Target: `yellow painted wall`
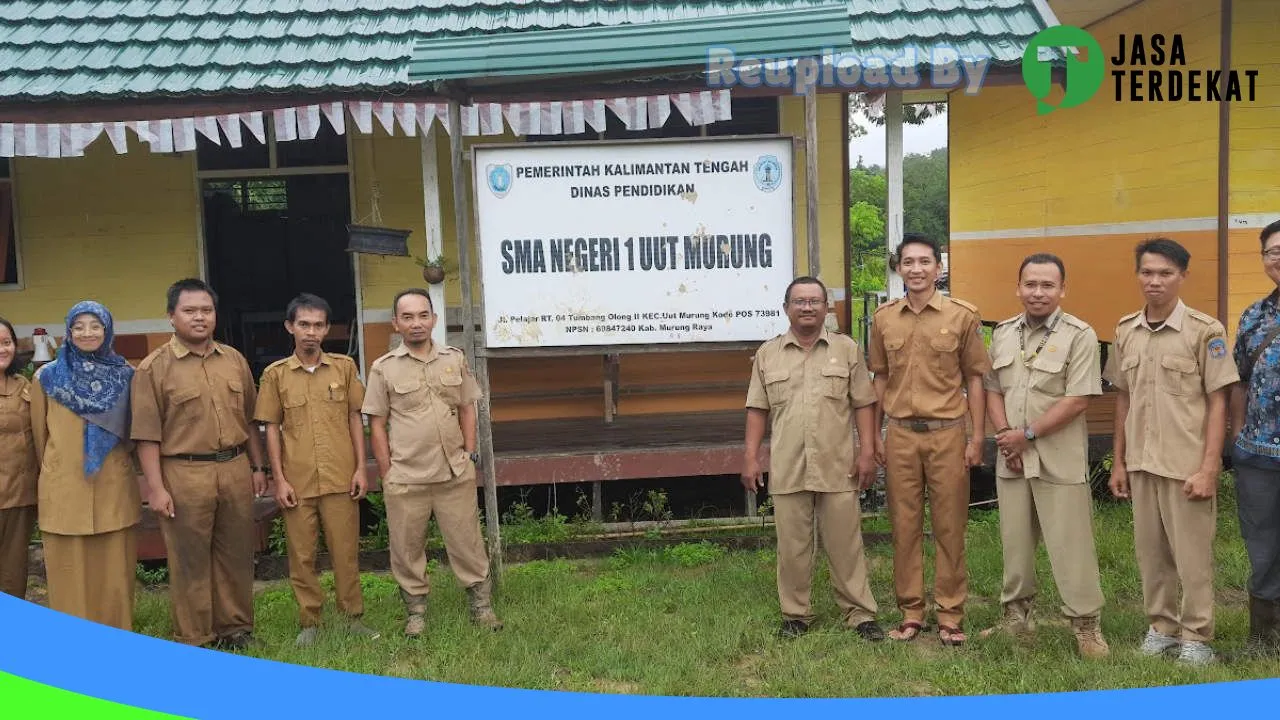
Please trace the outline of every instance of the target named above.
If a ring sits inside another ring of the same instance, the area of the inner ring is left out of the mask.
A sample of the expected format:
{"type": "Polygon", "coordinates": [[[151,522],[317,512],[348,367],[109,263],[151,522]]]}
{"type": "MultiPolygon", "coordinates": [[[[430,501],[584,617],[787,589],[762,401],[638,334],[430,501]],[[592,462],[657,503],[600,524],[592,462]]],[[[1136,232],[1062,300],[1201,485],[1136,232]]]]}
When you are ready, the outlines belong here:
{"type": "Polygon", "coordinates": [[[118,156],[104,136],[89,147],[84,158],[51,159],[15,158],[15,187],[25,290],[0,292],[0,313],[18,325],[60,320],[73,303],[89,297],[107,303],[117,322],[165,318],[165,290],[175,279],[198,275],[198,208],[193,153],[181,155],[153,154],[131,132],[129,152],[118,156]]]}
{"type": "MultiPolygon", "coordinates": [[[[818,167],[819,185],[818,202],[820,242],[820,279],[831,288],[845,287],[846,263],[845,211],[846,213],[844,148],[848,137],[842,113],[845,96],[838,94],[823,94],[818,96],[818,167]]],[[[800,141],[794,162],[794,216],[797,274],[808,274],[806,166],[804,143],[800,141]]],[[[786,96],[780,99],[780,132],[803,141],[805,136],[804,103],[802,97],[786,96]]]]}
{"type": "MultiPolygon", "coordinates": [[[[949,118],[951,227],[953,234],[1217,216],[1217,104],[1132,102],[1116,102],[1114,81],[1109,74],[1098,94],[1084,105],[1037,116],[1034,101],[1023,85],[984,88],[977,97],[951,93],[949,118]]],[[[1020,256],[1043,249],[1078,258],[1068,274],[1081,279],[1087,272],[1102,293],[1072,293],[1070,309],[1094,323],[1100,334],[1139,299],[1134,292],[1132,248],[1138,236],[1100,234],[1096,237],[1019,238],[953,241],[951,248],[952,290],[958,296],[977,303],[986,318],[1009,316],[1019,309],[1011,290],[1020,256]]],[[[1109,57],[1119,33],[1182,33],[1188,69],[1218,67],[1220,35],[1218,4],[1196,0],[1149,0],[1089,27],[1109,57]]],[[[1200,310],[1216,313],[1216,280],[1210,293],[1202,285],[1216,277],[1216,243],[1206,243],[1194,232],[1190,237],[1195,292],[1206,294],[1200,310]]]]}
{"type": "MultiPolygon", "coordinates": [[[[1262,214],[1264,223],[1280,219],[1280,55],[1275,44],[1280,32],[1280,10],[1274,0],[1233,0],[1231,63],[1236,68],[1259,68],[1255,102],[1232,104],[1230,115],[1229,214],[1262,214]]],[[[1229,235],[1229,316],[1234,326],[1244,308],[1275,288],[1262,272],[1259,237],[1261,228],[1232,229],[1229,235]]]]}

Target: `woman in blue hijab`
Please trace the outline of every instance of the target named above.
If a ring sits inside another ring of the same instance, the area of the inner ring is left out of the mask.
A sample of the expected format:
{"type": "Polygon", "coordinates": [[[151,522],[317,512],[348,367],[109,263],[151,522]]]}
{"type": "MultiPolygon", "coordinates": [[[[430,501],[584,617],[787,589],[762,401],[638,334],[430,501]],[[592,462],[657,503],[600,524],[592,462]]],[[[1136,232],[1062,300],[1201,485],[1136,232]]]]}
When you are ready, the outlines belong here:
{"type": "Polygon", "coordinates": [[[55,360],[40,369],[31,390],[32,429],[40,468],[38,479],[38,520],[44,548],[49,604],[52,609],[118,628],[132,630],[136,561],[136,527],[141,515],[141,498],[129,435],[129,400],[133,368],[113,350],[113,319],[105,306],[86,300],[73,306],[67,315],[64,340],[55,360]]]}

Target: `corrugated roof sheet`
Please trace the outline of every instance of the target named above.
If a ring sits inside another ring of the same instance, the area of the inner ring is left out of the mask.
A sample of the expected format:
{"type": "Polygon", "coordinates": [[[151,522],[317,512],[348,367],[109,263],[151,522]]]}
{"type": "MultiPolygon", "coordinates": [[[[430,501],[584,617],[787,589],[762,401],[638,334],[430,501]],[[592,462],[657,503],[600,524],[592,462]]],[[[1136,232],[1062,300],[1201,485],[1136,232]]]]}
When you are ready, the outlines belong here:
{"type": "MultiPolygon", "coordinates": [[[[380,0],[375,11],[359,0],[13,0],[0,5],[0,100],[167,97],[224,93],[384,90],[407,86],[409,62],[415,40],[527,30],[545,30],[690,19],[821,6],[828,0],[380,0]]],[[[925,59],[932,47],[947,46],[962,54],[992,57],[997,64],[1017,64],[1028,39],[1046,25],[1033,0],[848,0],[852,49],[860,55],[894,56],[911,47],[925,59]]]]}
{"type": "Polygon", "coordinates": [[[428,39],[416,43],[409,73],[410,81],[498,78],[535,75],[574,75],[646,68],[698,67],[707,65],[709,47],[730,48],[741,57],[797,57],[851,51],[847,10],[842,2],[829,5],[662,22],[428,39]]]}

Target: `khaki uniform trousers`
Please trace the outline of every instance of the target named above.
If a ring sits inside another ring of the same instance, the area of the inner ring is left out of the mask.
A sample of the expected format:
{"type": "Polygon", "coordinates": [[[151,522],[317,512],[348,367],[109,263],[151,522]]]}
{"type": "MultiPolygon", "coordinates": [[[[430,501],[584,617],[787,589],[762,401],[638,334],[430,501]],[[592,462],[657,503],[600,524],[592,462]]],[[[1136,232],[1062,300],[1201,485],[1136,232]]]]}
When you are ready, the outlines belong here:
{"type": "Polygon", "coordinates": [[[28,571],[29,545],[36,524],[37,510],[35,504],[4,509],[0,509],[0,592],[25,599],[28,580],[28,571]]]}
{"type": "Polygon", "coordinates": [[[183,644],[200,645],[244,631],[251,631],[253,626],[253,594],[255,531],[253,519],[253,491],[248,457],[243,454],[227,463],[195,462],[162,458],[162,475],[165,486],[173,498],[175,518],[160,517],[160,527],[167,547],[172,621],[175,640],[183,644]]]}
{"type": "Polygon", "coordinates": [[[886,487],[894,553],[894,582],[897,601],[906,622],[924,622],[925,608],[923,533],[925,491],[927,486],[935,546],[935,593],[936,614],[939,623],[961,627],[968,590],[965,557],[965,540],[970,492],[970,478],[964,463],[965,427],[961,424],[921,433],[889,421],[886,436],[886,487]]]}
{"type": "Polygon", "coordinates": [[[1098,616],[1104,604],[1092,527],[1092,497],[1089,483],[1054,483],[1035,478],[998,478],[997,482],[1003,561],[1002,604],[1029,602],[1038,594],[1035,570],[1037,545],[1043,538],[1055,581],[1063,602],[1062,613],[1069,618],[1090,618],[1098,616]]]}
{"type": "Polygon", "coordinates": [[[136,583],[137,549],[136,525],[111,532],[84,536],[43,534],[49,606],[53,610],[124,630],[132,632],[136,583]]]}
{"type": "Polygon", "coordinates": [[[359,503],[346,493],[334,493],[299,500],[296,507],[283,509],[291,584],[299,607],[300,625],[305,628],[320,625],[324,595],[316,568],[316,554],[321,525],[334,574],[336,602],[339,612],[350,617],[360,617],[364,611],[359,571],[359,503]]]}
{"type": "Polygon", "coordinates": [[[814,555],[814,526],[815,520],[829,563],[831,580],[844,624],[851,627],[874,619],[878,609],[870,588],[861,527],[861,511],[857,492],[801,492],[772,495],[777,536],[777,585],[782,614],[785,619],[810,623],[813,619],[810,606],[814,555]]]}
{"type": "Polygon", "coordinates": [[[423,612],[430,589],[425,543],[429,520],[434,515],[443,537],[450,567],[461,584],[470,587],[485,580],[489,573],[489,562],[479,524],[476,477],[473,466],[462,474],[442,483],[385,483],[383,490],[387,513],[392,574],[399,585],[407,606],[411,612],[423,612]]]}
{"type": "Polygon", "coordinates": [[[1134,518],[1135,550],[1142,582],[1145,609],[1151,624],[1158,632],[1187,641],[1211,642],[1214,634],[1214,570],[1213,543],[1216,531],[1217,500],[1188,500],[1183,493],[1183,481],[1137,471],[1128,473],[1134,518]],[[1182,589],[1181,602],[1178,593],[1180,584],[1182,589]]]}

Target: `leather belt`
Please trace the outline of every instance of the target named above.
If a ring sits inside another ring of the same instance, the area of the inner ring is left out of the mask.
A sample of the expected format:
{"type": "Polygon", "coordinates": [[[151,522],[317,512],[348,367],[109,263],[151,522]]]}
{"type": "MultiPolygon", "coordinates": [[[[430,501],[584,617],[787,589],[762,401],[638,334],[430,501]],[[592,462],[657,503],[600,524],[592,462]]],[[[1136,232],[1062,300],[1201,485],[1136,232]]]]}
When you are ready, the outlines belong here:
{"type": "Polygon", "coordinates": [[[894,424],[908,428],[915,432],[929,432],[964,424],[964,418],[950,419],[899,418],[887,417],[888,421],[894,424]]]}
{"type": "Polygon", "coordinates": [[[174,459],[192,462],[208,462],[223,463],[234,459],[245,452],[245,446],[241,445],[234,448],[223,449],[211,454],[177,454],[164,456],[168,459],[174,459]]]}

